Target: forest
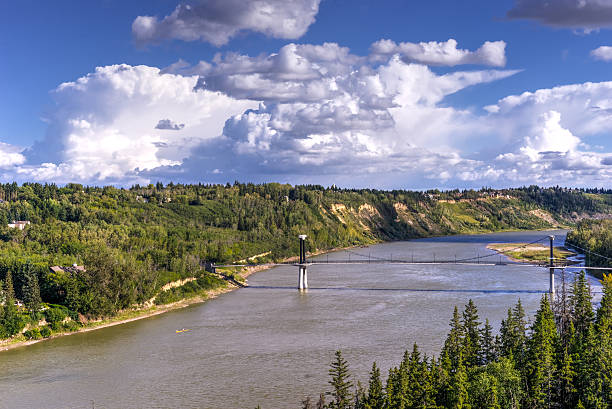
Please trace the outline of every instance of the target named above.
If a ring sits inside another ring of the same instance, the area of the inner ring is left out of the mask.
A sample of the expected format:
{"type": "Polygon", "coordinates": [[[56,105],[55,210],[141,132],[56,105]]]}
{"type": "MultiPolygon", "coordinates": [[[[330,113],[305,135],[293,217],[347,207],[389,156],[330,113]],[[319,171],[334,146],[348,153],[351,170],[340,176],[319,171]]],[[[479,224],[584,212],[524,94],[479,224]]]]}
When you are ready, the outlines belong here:
{"type": "Polygon", "coordinates": [[[470,300],[461,314],[456,306],[450,321],[450,329],[439,357],[428,357],[422,354],[415,343],[411,351],[406,351],[399,365],[389,370],[384,378],[375,362],[371,368],[368,385],[353,382],[348,363],[342,356],[341,351],[337,351],[329,369],[329,391],[321,394],[314,399],[307,397],[302,403],[302,409],[375,409],[494,408],[515,409],[519,408],[606,409],[612,407],[612,274],[603,279],[603,297],[598,308],[594,311],[588,282],[583,271],[568,288],[558,295],[552,305],[547,294],[543,296],[533,321],[529,324],[520,301],[509,310],[496,336],[488,321],[481,322],[476,305],[470,300]]]}
{"type": "Polygon", "coordinates": [[[307,251],[312,252],[384,241],[443,235],[523,229],[536,229],[570,225],[578,218],[611,213],[610,192],[575,189],[527,187],[501,190],[421,191],[326,188],[318,185],[296,186],[281,184],[185,185],[160,183],[126,188],[26,183],[22,185],[7,183],[0,186],[0,338],[9,338],[31,327],[25,336],[35,338],[57,331],[70,330],[91,319],[113,316],[119,312],[148,302],[163,303],[170,302],[226,284],[219,277],[205,272],[202,267],[205,262],[239,262],[255,255],[266,254],[256,261],[282,260],[298,254],[297,234],[308,234],[307,251]],[[185,278],[191,278],[189,285],[162,292],[163,285],[185,278]],[[22,229],[14,226],[14,221],[27,222],[22,229]],[[35,328],[39,322],[46,323],[42,329],[35,328]],[[52,265],[64,268],[51,270],[52,265]]]}
{"type": "MultiPolygon", "coordinates": [[[[612,267],[612,219],[605,219],[603,220],[582,220],[568,235],[566,241],[567,245],[573,246],[585,254],[585,265],[595,267],[612,267]]],[[[595,269],[590,271],[597,273],[595,269]]]]}

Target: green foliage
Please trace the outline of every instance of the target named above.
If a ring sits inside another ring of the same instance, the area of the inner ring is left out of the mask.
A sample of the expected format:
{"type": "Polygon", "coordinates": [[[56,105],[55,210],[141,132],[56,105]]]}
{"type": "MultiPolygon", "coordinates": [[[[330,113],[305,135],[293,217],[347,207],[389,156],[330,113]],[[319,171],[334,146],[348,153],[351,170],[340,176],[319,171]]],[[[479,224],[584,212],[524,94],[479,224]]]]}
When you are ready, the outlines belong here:
{"type": "Polygon", "coordinates": [[[380,370],[374,361],[371,369],[369,381],[367,394],[364,407],[367,409],[383,409],[385,400],[384,395],[383,386],[382,384],[380,370]]]}
{"type": "MultiPolygon", "coordinates": [[[[308,252],[383,241],[449,234],[551,227],[550,223],[533,210],[543,210],[562,223],[573,212],[592,214],[607,211],[611,204],[603,192],[534,187],[500,190],[424,192],[326,188],[317,185],[295,186],[274,183],[266,184],[203,185],[161,184],[120,189],[112,187],[85,187],[76,183],[60,187],[53,184],[0,184],[0,281],[11,281],[8,297],[22,301],[31,312],[37,312],[41,302],[62,305],[89,318],[108,316],[151,299],[169,282],[199,276],[204,261],[223,263],[244,260],[258,254],[270,253],[257,261],[280,260],[298,254],[297,234],[308,234],[308,252]],[[11,220],[27,220],[31,222],[24,230],[10,229],[5,226],[11,220]],[[85,270],[51,271],[49,266],[71,266],[76,263],[85,266],[85,270]]],[[[159,295],[158,302],[170,302],[198,291],[190,286],[159,295]]],[[[474,357],[469,355],[467,364],[473,365],[474,357]]],[[[3,334],[14,331],[14,324],[9,331],[0,328],[3,334]]]]}
{"type": "MultiPolygon", "coordinates": [[[[498,344],[492,342],[491,328],[487,321],[482,329],[478,320],[477,309],[473,302],[469,301],[461,319],[457,307],[450,322],[450,329],[439,360],[434,360],[422,355],[415,343],[411,354],[406,351],[399,366],[390,368],[385,388],[383,389],[378,367],[373,363],[367,392],[358,387],[353,405],[343,404],[343,408],[362,409],[430,409],[453,408],[530,409],[549,408],[572,409],[581,407],[587,409],[607,409],[612,401],[612,275],[603,278],[604,294],[595,316],[592,311],[588,283],[579,275],[572,287],[568,298],[571,302],[570,324],[566,327],[557,327],[561,312],[552,309],[547,295],[543,296],[538,310],[528,330],[524,311],[520,299],[515,307],[509,310],[507,319],[503,321],[498,344]],[[472,338],[477,332],[481,341],[480,361],[467,368],[464,356],[468,356],[473,345],[472,338]],[[575,331],[574,325],[584,328],[575,331]]],[[[348,365],[338,350],[330,372],[333,377],[334,400],[328,407],[337,408],[338,396],[346,396],[350,388],[348,381],[348,365]]]]}
{"type": "Polygon", "coordinates": [[[42,336],[40,331],[38,328],[34,328],[24,332],[24,337],[29,340],[37,340],[42,338],[42,336]]]}
{"type": "Polygon", "coordinates": [[[48,326],[45,326],[40,329],[41,336],[44,338],[48,338],[52,335],[52,331],[51,330],[48,326]]]}
{"type": "Polygon", "coordinates": [[[0,316],[0,335],[5,338],[14,336],[22,330],[25,325],[25,323],[21,316],[19,315],[17,307],[15,303],[11,273],[9,271],[4,282],[4,306],[1,311],[3,316],[0,316]]]}
{"type": "MultiPolygon", "coordinates": [[[[579,223],[577,227],[568,233],[566,240],[566,245],[579,247],[588,251],[581,251],[586,255],[585,262],[586,266],[604,267],[612,267],[612,220],[608,219],[600,220],[591,220],[585,219],[579,223]]],[[[603,278],[597,270],[592,270],[595,275],[599,274],[599,278],[603,278]]]]}
{"type": "Polygon", "coordinates": [[[350,379],[348,364],[344,358],[343,358],[340,350],[335,352],[335,359],[331,364],[329,372],[331,379],[329,382],[333,389],[331,393],[333,401],[329,403],[328,407],[332,409],[347,409],[351,408],[352,398],[351,391],[350,391],[353,385],[350,379]]]}
{"type": "Polygon", "coordinates": [[[78,330],[81,328],[81,324],[79,322],[71,320],[69,320],[62,324],[63,331],[64,330],[69,332],[73,332],[78,330]]]}
{"type": "Polygon", "coordinates": [[[55,331],[59,330],[62,322],[68,315],[68,309],[62,306],[51,306],[44,311],[45,319],[50,327],[55,331]]]}
{"type": "Polygon", "coordinates": [[[27,263],[24,267],[23,274],[25,281],[22,291],[23,295],[23,300],[26,307],[34,316],[40,310],[42,301],[40,293],[40,289],[37,275],[33,269],[31,263],[27,263]]]}

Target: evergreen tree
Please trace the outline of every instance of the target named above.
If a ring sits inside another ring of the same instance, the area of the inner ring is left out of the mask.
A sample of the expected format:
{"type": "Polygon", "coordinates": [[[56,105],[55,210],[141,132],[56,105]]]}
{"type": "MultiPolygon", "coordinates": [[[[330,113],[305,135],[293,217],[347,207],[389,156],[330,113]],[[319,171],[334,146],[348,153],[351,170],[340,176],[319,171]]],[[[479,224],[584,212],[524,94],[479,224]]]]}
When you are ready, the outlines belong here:
{"type": "Polygon", "coordinates": [[[589,331],[594,320],[594,315],[592,305],[591,289],[584,271],[581,271],[573,282],[571,295],[570,296],[570,302],[573,322],[576,333],[576,338],[580,340],[586,338],[589,331]]]}
{"type": "Polygon", "coordinates": [[[606,402],[612,407],[612,273],[604,276],[603,283],[603,294],[599,308],[597,312],[596,325],[596,372],[598,375],[601,386],[601,391],[599,397],[599,401],[606,402]]]}
{"type": "Polygon", "coordinates": [[[357,384],[354,395],[354,402],[353,409],[366,409],[366,397],[365,390],[362,385],[360,381],[358,381],[357,384]]]}
{"type": "Polygon", "coordinates": [[[470,381],[468,390],[469,400],[469,405],[473,408],[502,409],[499,402],[499,382],[495,377],[488,373],[487,368],[483,366],[475,369],[470,381]]]}
{"type": "Polygon", "coordinates": [[[477,366],[481,363],[481,353],[480,324],[477,309],[472,299],[470,299],[464,310],[463,315],[462,327],[463,329],[463,347],[462,349],[466,368],[477,366]]]}
{"type": "Polygon", "coordinates": [[[566,347],[562,349],[558,371],[558,385],[559,389],[557,393],[562,407],[570,409],[576,407],[577,390],[574,384],[576,375],[574,368],[572,356],[566,347]]]}
{"type": "Polygon", "coordinates": [[[594,322],[594,316],[590,286],[583,270],[577,276],[573,283],[570,298],[570,303],[572,315],[572,321],[575,331],[570,347],[572,355],[572,366],[576,376],[574,381],[577,391],[577,399],[588,408],[596,408],[601,395],[602,385],[597,373],[597,349],[594,322]]]}
{"type": "Polygon", "coordinates": [[[529,342],[527,369],[528,407],[533,409],[548,408],[554,403],[555,393],[556,370],[555,359],[555,350],[557,346],[557,336],[554,318],[547,295],[544,295],[540,303],[540,307],[536,314],[534,322],[531,329],[532,333],[529,342]]]}
{"type": "Polygon", "coordinates": [[[365,408],[370,409],[383,409],[385,400],[381,378],[380,371],[375,362],[374,362],[371,369],[370,373],[370,377],[368,387],[368,392],[365,403],[365,408]]]}
{"type": "Polygon", "coordinates": [[[496,360],[496,341],[493,335],[493,329],[490,324],[488,319],[486,319],[484,327],[481,332],[481,355],[480,359],[483,364],[487,364],[496,360]]]}
{"type": "Polygon", "coordinates": [[[450,331],[445,341],[442,351],[442,355],[448,358],[451,367],[444,369],[449,370],[456,370],[463,358],[461,357],[463,352],[463,328],[460,319],[457,306],[455,306],[452,318],[450,322],[450,331]]]}
{"type": "Polygon", "coordinates": [[[461,359],[460,358],[457,368],[451,376],[450,381],[447,407],[450,409],[470,409],[470,405],[468,401],[468,378],[466,370],[461,359]]]}
{"type": "Polygon", "coordinates": [[[13,285],[12,274],[10,270],[8,270],[5,277],[4,284],[4,295],[5,299],[15,299],[15,294],[13,285]]]}
{"type": "Polygon", "coordinates": [[[333,361],[329,370],[329,374],[332,379],[328,382],[333,388],[332,394],[333,400],[329,406],[334,409],[350,409],[352,398],[350,391],[353,385],[350,379],[348,364],[344,358],[343,358],[340,350],[335,352],[335,360],[333,361]]]}
{"type": "Polygon", "coordinates": [[[500,332],[499,355],[510,358],[514,361],[516,368],[524,368],[526,349],[526,326],[527,324],[524,311],[520,298],[515,307],[508,310],[506,319],[501,322],[500,332]]]}
{"type": "Polygon", "coordinates": [[[407,408],[413,408],[420,407],[425,399],[426,389],[427,375],[423,373],[422,367],[424,363],[421,360],[420,352],[416,343],[413,346],[413,350],[408,359],[407,372],[407,388],[406,392],[407,398],[407,408]]]}
{"type": "Polygon", "coordinates": [[[402,401],[402,395],[399,368],[391,368],[389,372],[385,389],[386,389],[386,400],[384,408],[389,409],[405,409],[402,401]]]}
{"type": "Polygon", "coordinates": [[[14,291],[12,281],[12,276],[10,271],[7,271],[4,290],[5,298],[5,304],[3,310],[3,314],[0,320],[1,327],[3,327],[4,337],[10,337],[16,334],[21,330],[23,326],[19,316],[17,308],[15,304],[14,291]]]}
{"type": "Polygon", "coordinates": [[[27,263],[24,267],[23,274],[25,281],[22,292],[23,292],[23,300],[26,307],[32,314],[36,314],[40,309],[42,301],[41,298],[38,278],[35,272],[33,271],[30,263],[27,263]]]}

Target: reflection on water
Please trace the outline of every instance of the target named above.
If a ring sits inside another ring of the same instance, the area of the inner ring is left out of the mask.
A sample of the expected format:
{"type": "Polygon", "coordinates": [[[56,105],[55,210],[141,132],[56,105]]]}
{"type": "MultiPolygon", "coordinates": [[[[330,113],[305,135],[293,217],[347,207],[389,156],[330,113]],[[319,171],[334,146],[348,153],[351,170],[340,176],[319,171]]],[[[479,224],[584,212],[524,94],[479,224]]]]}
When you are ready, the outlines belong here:
{"type": "MultiPolygon", "coordinates": [[[[335,350],[341,348],[356,376],[364,381],[374,359],[385,370],[399,361],[404,350],[416,342],[429,354],[438,353],[447,331],[453,307],[457,304],[461,309],[471,297],[479,307],[481,318],[487,317],[496,328],[508,309],[521,298],[529,315],[534,313],[541,297],[548,289],[548,269],[506,265],[496,266],[432,265],[317,265],[309,268],[310,289],[304,293],[297,292],[297,267],[283,266],[249,277],[250,287],[226,294],[210,302],[128,324],[61,338],[0,354],[0,408],[88,408],[92,406],[111,408],[171,407],[216,408],[251,408],[259,404],[266,408],[296,408],[307,393],[314,396],[327,388],[327,368],[335,350]],[[180,328],[191,328],[189,332],[175,333],[180,328]]],[[[488,242],[528,242],[548,234],[543,231],[429,239],[376,245],[357,251],[378,257],[429,259],[435,253],[436,257],[449,259],[491,254],[485,247],[488,242]]],[[[341,260],[348,257],[345,251],[319,257],[341,260]]],[[[556,231],[556,244],[563,244],[563,232],[556,231]]]]}

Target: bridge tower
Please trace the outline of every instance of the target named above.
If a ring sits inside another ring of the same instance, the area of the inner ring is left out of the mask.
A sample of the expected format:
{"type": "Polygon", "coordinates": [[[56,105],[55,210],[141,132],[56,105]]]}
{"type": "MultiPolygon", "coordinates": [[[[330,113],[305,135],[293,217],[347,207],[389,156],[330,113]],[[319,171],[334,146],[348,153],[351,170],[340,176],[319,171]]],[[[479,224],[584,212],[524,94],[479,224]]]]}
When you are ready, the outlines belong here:
{"type": "Polygon", "coordinates": [[[299,235],[300,245],[300,251],[298,269],[298,288],[300,291],[308,288],[307,274],[306,259],[306,254],[305,239],[308,237],[305,235],[299,235]]]}
{"type": "Polygon", "coordinates": [[[550,237],[549,235],[550,245],[550,250],[549,269],[550,267],[549,274],[550,277],[549,282],[549,290],[551,301],[551,306],[554,301],[555,293],[554,266],[554,250],[553,243],[555,236],[551,235],[550,237]]]}

